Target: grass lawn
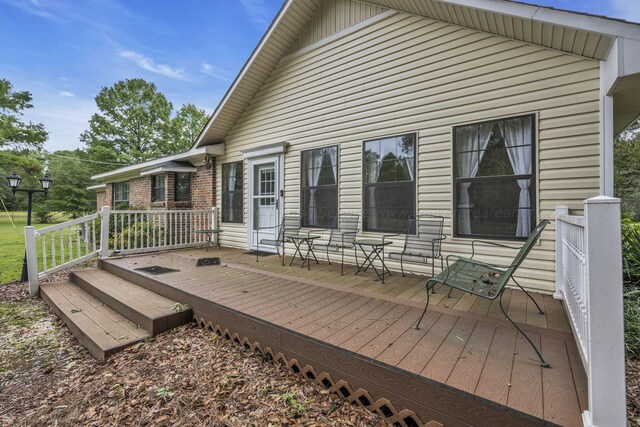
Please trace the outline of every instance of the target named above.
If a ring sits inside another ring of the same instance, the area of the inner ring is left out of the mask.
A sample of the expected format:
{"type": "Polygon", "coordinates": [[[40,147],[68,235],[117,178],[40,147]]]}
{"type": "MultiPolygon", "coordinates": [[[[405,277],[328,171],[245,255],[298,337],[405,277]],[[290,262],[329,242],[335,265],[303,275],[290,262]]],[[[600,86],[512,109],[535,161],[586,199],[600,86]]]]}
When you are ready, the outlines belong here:
{"type": "MultiPolygon", "coordinates": [[[[24,228],[26,225],[26,212],[15,212],[13,215],[13,221],[15,224],[15,229],[12,224],[9,216],[5,211],[0,214],[0,284],[20,279],[24,254],[24,228]]],[[[67,218],[60,214],[56,214],[51,224],[32,224],[37,228],[45,227],[49,225],[67,220],[67,218]]]]}

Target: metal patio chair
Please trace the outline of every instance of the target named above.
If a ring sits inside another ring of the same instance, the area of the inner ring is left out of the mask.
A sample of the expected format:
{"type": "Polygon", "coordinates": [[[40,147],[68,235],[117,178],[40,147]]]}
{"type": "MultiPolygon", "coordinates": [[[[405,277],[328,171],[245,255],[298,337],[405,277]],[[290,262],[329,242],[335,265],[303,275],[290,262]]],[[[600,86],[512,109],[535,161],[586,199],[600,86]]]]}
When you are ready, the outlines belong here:
{"type": "Polygon", "coordinates": [[[499,304],[503,314],[516,329],[524,336],[536,353],[540,360],[543,367],[549,367],[538,349],[531,340],[517,324],[509,317],[502,304],[502,298],[507,282],[511,279],[535,304],[540,314],[545,314],[536,301],[531,296],[515,279],[513,275],[529,253],[539,238],[543,230],[550,222],[544,219],[537,225],[521,248],[514,247],[490,241],[472,240],[472,254],[470,258],[466,258],[453,255],[446,256],[447,268],[436,276],[428,280],[426,284],[426,305],[415,327],[418,330],[428,307],[430,290],[438,283],[473,294],[479,297],[491,300],[499,299],[499,304]],[[508,265],[491,264],[472,259],[476,252],[475,244],[483,244],[519,250],[513,261],[508,265]],[[453,263],[450,264],[450,259],[455,259],[453,263]]]}
{"type": "Polygon", "coordinates": [[[341,253],[341,275],[344,275],[344,251],[352,248],[357,261],[357,254],[355,242],[357,234],[359,231],[359,221],[360,215],[356,214],[338,214],[333,221],[333,226],[330,231],[329,241],[325,244],[315,244],[314,249],[322,250],[326,252],[327,261],[331,266],[331,261],[329,255],[330,252],[335,253],[341,253]]]}
{"type": "Polygon", "coordinates": [[[402,251],[389,253],[388,258],[395,260],[400,260],[402,275],[405,276],[404,267],[405,262],[429,265],[429,263],[432,267],[432,276],[435,276],[435,260],[440,259],[441,270],[443,267],[443,258],[441,250],[442,241],[447,238],[443,233],[444,217],[428,215],[410,216],[405,230],[405,239],[402,251]]]}
{"type": "Polygon", "coordinates": [[[282,258],[282,264],[284,267],[284,255],[285,233],[300,233],[301,229],[302,216],[298,213],[287,213],[282,215],[282,219],[278,225],[269,227],[257,227],[256,244],[256,262],[259,262],[260,245],[263,245],[275,247],[278,256],[282,258]],[[278,229],[275,239],[260,239],[259,235],[261,230],[273,230],[278,229]],[[283,256],[280,255],[280,247],[283,247],[283,256]]]}

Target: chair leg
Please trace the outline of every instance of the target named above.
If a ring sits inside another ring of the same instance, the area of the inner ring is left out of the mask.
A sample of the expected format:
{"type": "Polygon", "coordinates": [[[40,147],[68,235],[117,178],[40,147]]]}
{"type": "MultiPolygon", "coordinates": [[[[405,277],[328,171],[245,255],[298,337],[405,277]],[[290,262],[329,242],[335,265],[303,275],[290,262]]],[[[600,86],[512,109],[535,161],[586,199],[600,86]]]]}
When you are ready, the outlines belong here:
{"type": "MultiPolygon", "coordinates": [[[[285,251],[285,246],[283,241],[282,246],[283,250],[282,252],[281,263],[283,267],[285,265],[284,261],[285,261],[284,257],[285,251]]],[[[280,255],[279,252],[278,248],[277,251],[278,249],[278,255],[280,255]]]]}
{"type": "MultiPolygon", "coordinates": [[[[419,330],[420,329],[420,325],[427,310],[429,303],[430,299],[429,284],[433,281],[429,280],[426,283],[425,287],[426,293],[426,300],[425,307],[423,311],[414,328],[415,330],[419,330]]],[[[433,286],[430,287],[433,288],[435,284],[437,283],[433,282],[433,286]]]]}
{"type": "Polygon", "coordinates": [[[403,255],[401,255],[401,268],[402,276],[405,277],[406,277],[405,274],[403,267],[403,255]]]}
{"type": "Polygon", "coordinates": [[[513,276],[511,278],[516,284],[527,296],[536,306],[539,312],[539,314],[544,314],[544,312],[532,296],[517,282],[513,276]]]}
{"type": "Polygon", "coordinates": [[[259,240],[256,244],[256,262],[259,262],[259,240]]]}
{"type": "Polygon", "coordinates": [[[327,260],[329,265],[331,265],[331,261],[329,255],[329,250],[327,245],[326,254],[327,260]]]}
{"type": "Polygon", "coordinates": [[[502,297],[504,293],[503,291],[500,296],[499,304],[502,312],[507,319],[528,342],[534,350],[541,362],[541,366],[545,368],[549,368],[550,366],[545,360],[538,349],[531,340],[524,332],[508,315],[503,306],[502,301],[502,297]]]}
{"type": "Polygon", "coordinates": [[[344,248],[342,248],[341,253],[341,276],[344,275],[344,248]]]}

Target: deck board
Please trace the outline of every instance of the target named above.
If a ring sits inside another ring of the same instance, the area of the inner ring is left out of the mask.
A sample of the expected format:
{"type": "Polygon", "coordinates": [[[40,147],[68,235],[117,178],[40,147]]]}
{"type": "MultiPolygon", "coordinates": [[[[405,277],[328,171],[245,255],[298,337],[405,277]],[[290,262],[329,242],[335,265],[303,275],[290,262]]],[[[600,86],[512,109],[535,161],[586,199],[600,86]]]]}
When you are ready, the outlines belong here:
{"type": "MultiPolygon", "coordinates": [[[[402,386],[393,376],[382,389],[372,378],[357,377],[346,367],[359,365],[348,357],[362,357],[414,376],[404,378],[423,378],[507,407],[538,418],[569,425],[580,420],[580,412],[587,405],[584,371],[560,302],[545,295],[533,294],[547,313],[540,315],[522,291],[507,289],[502,301],[508,313],[542,349],[552,365],[552,369],[543,369],[529,345],[504,318],[498,301],[490,301],[456,291],[448,296],[448,288],[438,286],[419,331],[412,328],[422,311],[425,277],[395,274],[383,285],[369,270],[364,275],[353,276],[353,267],[345,265],[345,276],[340,276],[340,264],[312,264],[311,271],[294,266],[281,266],[277,257],[261,258],[261,263],[240,251],[225,248],[219,251],[224,265],[194,269],[194,260],[200,256],[197,251],[182,251],[150,257],[136,257],[136,268],[143,264],[179,267],[181,271],[155,277],[135,272],[172,295],[195,299],[196,306],[201,305],[200,315],[217,317],[223,314],[203,308],[212,303],[250,317],[226,327],[246,336],[256,333],[248,322],[263,320],[272,324],[260,326],[265,343],[275,346],[286,344],[285,336],[268,328],[281,327],[335,350],[340,349],[346,353],[308,354],[301,349],[290,347],[291,352],[304,353],[319,366],[339,370],[345,379],[365,381],[372,390],[394,390],[399,403],[404,401],[402,386]],[[346,365],[339,368],[322,359],[338,356],[346,365]]],[[[129,272],[133,269],[133,262],[125,258],[106,261],[129,272]]],[[[433,409],[447,420],[446,409],[433,409]]],[[[475,424],[471,417],[461,424],[475,424]]]]}

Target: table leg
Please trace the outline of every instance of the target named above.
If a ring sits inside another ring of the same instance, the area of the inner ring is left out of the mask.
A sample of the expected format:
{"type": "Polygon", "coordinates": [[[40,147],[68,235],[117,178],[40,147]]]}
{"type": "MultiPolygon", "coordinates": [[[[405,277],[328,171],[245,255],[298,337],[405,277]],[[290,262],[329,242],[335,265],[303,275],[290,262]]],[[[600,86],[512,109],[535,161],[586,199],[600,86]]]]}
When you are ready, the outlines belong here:
{"type": "Polygon", "coordinates": [[[304,259],[302,253],[300,249],[300,242],[295,239],[291,239],[296,249],[295,250],[289,265],[291,266],[297,255],[299,254],[302,259],[304,259]]]}
{"type": "Polygon", "coordinates": [[[355,274],[356,275],[360,272],[366,272],[366,271],[372,264],[372,260],[370,259],[373,254],[373,249],[368,255],[367,253],[363,248],[361,245],[360,248],[362,252],[365,256],[365,258],[362,264],[358,266],[358,268],[355,274]]]}

